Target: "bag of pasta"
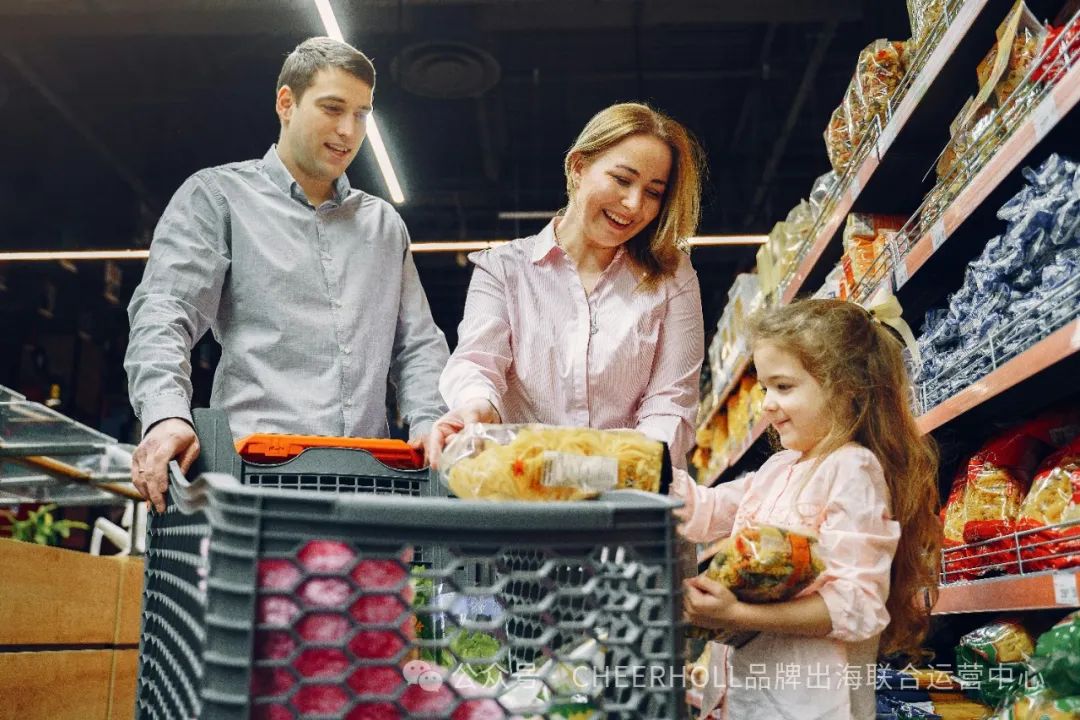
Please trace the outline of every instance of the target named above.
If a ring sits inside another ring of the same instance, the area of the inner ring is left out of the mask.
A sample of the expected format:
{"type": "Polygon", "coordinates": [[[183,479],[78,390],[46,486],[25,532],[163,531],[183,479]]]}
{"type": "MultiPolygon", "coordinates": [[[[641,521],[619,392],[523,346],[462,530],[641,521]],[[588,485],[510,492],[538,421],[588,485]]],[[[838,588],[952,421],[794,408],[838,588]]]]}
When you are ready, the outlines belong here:
{"type": "Polygon", "coordinates": [[[992,706],[997,706],[1022,691],[1028,674],[1027,661],[1034,652],[1035,644],[1029,632],[1016,621],[1002,620],[977,629],[962,637],[956,649],[956,659],[958,671],[969,686],[967,691],[977,699],[992,706]]]}
{"type": "MultiPolygon", "coordinates": [[[[752,603],[776,602],[791,599],[812,584],[825,567],[818,551],[817,538],[775,526],[755,526],[744,528],[718,543],[716,552],[703,571],[705,576],[724,585],[741,601],[752,603]]],[[[693,628],[690,635],[739,647],[758,634],[754,632],[734,632],[693,628]]]]}
{"type": "Polygon", "coordinates": [[[567,501],[589,499],[609,490],[630,489],[666,494],[672,475],[666,445],[633,430],[604,430],[536,425],[473,424],[468,426],[448,444],[440,464],[440,479],[453,494],[462,499],[545,501],[567,501]]]}
{"type": "Polygon", "coordinates": [[[946,0],[908,0],[907,4],[912,36],[912,44],[916,46],[923,46],[931,33],[945,14],[946,0]]]}
{"type": "Polygon", "coordinates": [[[996,31],[996,42],[977,67],[980,90],[976,100],[976,106],[992,101],[995,107],[1001,107],[1016,88],[1020,86],[1041,50],[1047,31],[1022,0],[1018,0],[996,31]]]}
{"type": "Polygon", "coordinates": [[[874,117],[880,118],[883,127],[887,121],[889,102],[902,80],[905,73],[905,63],[906,43],[879,39],[867,46],[858,57],[856,74],[857,86],[866,123],[870,123],[874,117]]]}
{"type": "Polygon", "coordinates": [[[1044,525],[1054,525],[1062,522],[1065,511],[1080,493],[1080,437],[1068,445],[1044,460],[1038,471],[1030,491],[1020,508],[1020,516],[1034,520],[1044,525]]]}
{"type": "Polygon", "coordinates": [[[833,169],[838,175],[843,175],[850,164],[855,145],[852,139],[851,130],[846,103],[841,103],[833,112],[824,133],[824,138],[828,158],[833,169]]]}

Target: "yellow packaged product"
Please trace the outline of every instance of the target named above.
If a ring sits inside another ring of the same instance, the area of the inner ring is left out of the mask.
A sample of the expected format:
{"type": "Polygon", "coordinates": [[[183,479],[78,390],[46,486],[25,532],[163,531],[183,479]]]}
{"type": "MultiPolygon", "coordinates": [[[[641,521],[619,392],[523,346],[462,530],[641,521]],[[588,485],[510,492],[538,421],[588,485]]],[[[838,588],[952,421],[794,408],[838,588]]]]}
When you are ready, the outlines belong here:
{"type": "Polygon", "coordinates": [[[1020,507],[1019,514],[1020,518],[1029,518],[1043,525],[1053,525],[1063,522],[1066,511],[1074,502],[1074,498],[1080,497],[1080,440],[1077,440],[1046,459],[1038,471],[1030,491],[1020,507]]]}
{"type": "Polygon", "coordinates": [[[980,106],[992,100],[995,107],[1000,107],[1024,80],[1041,50],[1046,30],[1028,8],[1023,0],[1017,0],[1010,12],[995,32],[997,40],[977,68],[980,91],[975,104],[980,106]]]}
{"type": "Polygon", "coordinates": [[[633,430],[605,430],[527,425],[500,425],[474,424],[468,426],[453,439],[444,451],[439,475],[444,485],[458,497],[463,499],[552,501],[581,500],[615,489],[633,489],[655,492],[665,491],[671,473],[664,444],[633,430]]]}
{"type": "Polygon", "coordinates": [[[832,167],[836,173],[841,175],[846,171],[850,164],[854,150],[851,134],[851,128],[847,114],[847,107],[843,103],[834,110],[824,133],[824,137],[828,158],[832,167]]]}

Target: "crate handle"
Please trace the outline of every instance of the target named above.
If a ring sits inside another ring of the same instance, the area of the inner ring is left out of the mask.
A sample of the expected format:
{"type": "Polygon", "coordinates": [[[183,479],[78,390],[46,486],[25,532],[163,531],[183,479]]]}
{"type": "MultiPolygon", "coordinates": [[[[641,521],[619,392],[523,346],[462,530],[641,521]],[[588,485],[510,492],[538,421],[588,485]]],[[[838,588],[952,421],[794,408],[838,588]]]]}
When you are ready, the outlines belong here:
{"type": "Polygon", "coordinates": [[[239,482],[230,475],[223,473],[202,473],[193,481],[186,477],[176,460],[171,460],[168,465],[169,475],[168,493],[178,510],[186,514],[191,514],[206,509],[207,504],[208,488],[212,481],[220,487],[239,486],[239,482]]]}

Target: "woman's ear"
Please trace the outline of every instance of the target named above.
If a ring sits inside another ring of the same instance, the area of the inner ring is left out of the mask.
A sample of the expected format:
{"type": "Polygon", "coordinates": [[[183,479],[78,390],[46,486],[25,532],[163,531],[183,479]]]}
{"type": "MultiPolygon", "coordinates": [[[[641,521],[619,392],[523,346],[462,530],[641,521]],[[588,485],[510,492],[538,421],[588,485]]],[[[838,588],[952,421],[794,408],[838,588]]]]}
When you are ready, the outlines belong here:
{"type": "Polygon", "coordinates": [[[579,153],[573,153],[570,157],[569,168],[570,166],[569,180],[572,187],[577,188],[580,183],[581,176],[583,173],[586,165],[584,157],[579,153]]]}

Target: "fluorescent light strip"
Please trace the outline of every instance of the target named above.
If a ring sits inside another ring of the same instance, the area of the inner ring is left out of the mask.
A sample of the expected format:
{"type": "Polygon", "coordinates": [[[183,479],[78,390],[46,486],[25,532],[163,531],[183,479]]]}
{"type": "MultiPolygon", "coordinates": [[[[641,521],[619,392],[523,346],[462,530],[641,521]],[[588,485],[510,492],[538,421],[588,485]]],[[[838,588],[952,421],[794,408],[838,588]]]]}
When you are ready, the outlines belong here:
{"type": "Polygon", "coordinates": [[[0,262],[41,261],[70,261],[93,260],[146,260],[149,256],[149,250],[93,250],[91,251],[38,251],[16,252],[0,252],[0,262]]]}
{"type": "MultiPolygon", "coordinates": [[[[375,120],[374,112],[367,118],[367,136],[379,168],[391,197],[394,203],[401,204],[405,201],[403,192],[375,120]]],[[[345,42],[331,6],[329,0],[314,0],[315,4],[328,36],[341,42],[345,42]]]]}
{"type": "Polygon", "coordinates": [[[768,240],[769,235],[711,235],[709,236],[701,236],[691,237],[688,242],[691,246],[698,247],[725,246],[734,245],[764,245],[768,240]]]}

